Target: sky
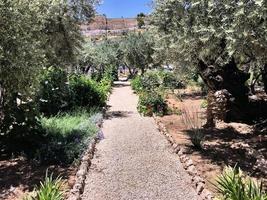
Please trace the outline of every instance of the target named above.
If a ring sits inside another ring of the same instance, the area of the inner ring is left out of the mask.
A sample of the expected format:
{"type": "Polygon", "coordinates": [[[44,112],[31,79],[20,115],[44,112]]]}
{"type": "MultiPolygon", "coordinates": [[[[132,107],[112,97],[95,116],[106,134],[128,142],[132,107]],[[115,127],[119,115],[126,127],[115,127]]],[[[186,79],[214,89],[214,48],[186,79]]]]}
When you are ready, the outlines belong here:
{"type": "Polygon", "coordinates": [[[142,12],[146,14],[148,14],[149,13],[151,9],[149,5],[149,2],[150,4],[151,0],[101,0],[103,1],[102,5],[98,6],[97,10],[99,14],[107,14],[105,15],[109,18],[118,18],[125,17],[123,18],[132,17],[136,17],[138,13],[142,12]]]}

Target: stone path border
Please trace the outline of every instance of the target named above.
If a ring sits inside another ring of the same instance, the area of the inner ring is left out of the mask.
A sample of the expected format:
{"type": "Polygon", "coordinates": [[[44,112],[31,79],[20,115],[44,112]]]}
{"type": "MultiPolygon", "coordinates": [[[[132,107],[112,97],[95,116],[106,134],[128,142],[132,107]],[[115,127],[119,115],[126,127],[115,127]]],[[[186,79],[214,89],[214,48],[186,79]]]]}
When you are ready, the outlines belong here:
{"type": "Polygon", "coordinates": [[[70,191],[69,197],[66,199],[71,200],[80,200],[82,195],[84,191],[86,176],[91,165],[91,160],[93,159],[96,147],[96,145],[102,138],[102,130],[101,130],[104,118],[106,114],[106,108],[105,106],[102,110],[103,117],[102,117],[100,121],[96,123],[98,130],[97,134],[91,140],[88,145],[88,147],[84,152],[82,157],[81,158],[80,165],[76,174],[75,179],[75,183],[73,187],[70,191]]]}
{"type": "Polygon", "coordinates": [[[201,199],[206,200],[213,200],[214,198],[213,194],[207,189],[206,188],[205,181],[202,177],[201,179],[200,173],[197,170],[192,160],[185,154],[184,153],[184,149],[180,147],[179,146],[174,140],[173,138],[168,132],[164,124],[159,121],[155,115],[153,115],[153,117],[158,127],[158,129],[167,139],[171,144],[174,151],[179,157],[180,160],[183,166],[186,171],[190,176],[191,177],[191,181],[193,185],[201,199]]]}
{"type": "Polygon", "coordinates": [[[95,147],[98,140],[98,138],[96,135],[90,142],[87,149],[82,157],[80,167],[79,165],[79,170],[77,171],[75,179],[75,183],[73,187],[70,192],[70,194],[68,198],[68,200],[80,200],[80,197],[83,192],[84,189],[86,176],[89,168],[91,164],[91,159],[93,158],[95,150],[95,147]]]}

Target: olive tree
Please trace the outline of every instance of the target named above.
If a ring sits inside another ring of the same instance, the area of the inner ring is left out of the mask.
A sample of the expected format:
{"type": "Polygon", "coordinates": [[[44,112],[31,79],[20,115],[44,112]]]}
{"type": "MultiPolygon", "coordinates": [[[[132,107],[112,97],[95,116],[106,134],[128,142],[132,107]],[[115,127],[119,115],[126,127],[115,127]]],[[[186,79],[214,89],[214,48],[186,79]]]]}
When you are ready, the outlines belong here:
{"type": "Polygon", "coordinates": [[[199,73],[212,93],[224,90],[229,97],[226,110],[226,118],[229,120],[250,120],[252,115],[256,117],[254,112],[243,107],[252,108],[248,97],[249,93],[249,89],[246,84],[249,76],[244,67],[245,63],[249,65],[253,62],[258,63],[257,67],[266,64],[266,1],[261,0],[247,1],[243,0],[233,1],[223,0],[219,1],[197,0],[193,1],[173,0],[156,0],[154,11],[152,15],[152,22],[159,34],[161,38],[167,38],[170,42],[171,56],[176,62],[196,67],[199,73]]]}
{"type": "Polygon", "coordinates": [[[115,80],[118,78],[117,71],[118,67],[120,64],[120,58],[119,45],[118,41],[105,40],[97,43],[93,43],[92,41],[87,41],[83,47],[82,51],[80,55],[80,68],[83,73],[88,73],[90,69],[92,75],[97,76],[94,78],[98,79],[100,79],[105,75],[110,75],[113,77],[108,77],[115,80]]]}
{"type": "Polygon", "coordinates": [[[146,32],[144,33],[132,33],[128,34],[125,38],[123,38],[121,42],[120,49],[122,57],[122,64],[126,66],[129,70],[130,74],[133,75],[133,71],[137,70],[135,69],[140,69],[142,75],[143,73],[144,75],[145,70],[154,65],[153,61],[154,47],[153,49],[154,45],[153,39],[150,34],[150,33],[146,32]]]}
{"type": "MultiPolygon", "coordinates": [[[[79,30],[78,21],[90,18],[94,13],[94,1],[90,0],[85,1],[81,0],[76,1],[46,0],[27,1],[21,0],[5,0],[0,2],[0,19],[1,23],[0,30],[0,111],[0,126],[4,115],[4,108],[11,104],[16,107],[23,102],[31,101],[35,90],[38,85],[38,75],[43,68],[53,66],[58,67],[69,68],[78,63],[76,59],[81,45],[82,37],[79,30]],[[16,103],[19,97],[20,103],[16,103]]],[[[9,114],[10,120],[15,118],[9,114]]]]}

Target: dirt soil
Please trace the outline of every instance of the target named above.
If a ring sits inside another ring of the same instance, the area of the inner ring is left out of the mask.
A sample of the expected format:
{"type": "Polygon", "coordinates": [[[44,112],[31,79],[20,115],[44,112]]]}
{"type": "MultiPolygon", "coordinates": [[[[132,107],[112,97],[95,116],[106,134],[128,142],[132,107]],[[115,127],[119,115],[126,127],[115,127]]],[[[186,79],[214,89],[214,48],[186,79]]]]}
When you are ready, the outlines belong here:
{"type": "Polygon", "coordinates": [[[53,172],[54,177],[57,177],[58,175],[62,176],[64,183],[65,181],[64,187],[66,187],[66,195],[70,188],[73,187],[76,170],[74,167],[47,166],[38,166],[22,157],[11,159],[0,158],[0,200],[21,200],[28,192],[33,190],[35,186],[39,186],[40,181],[44,179],[46,173],[46,169],[49,172],[53,172]]]}
{"type": "MultiPolygon", "coordinates": [[[[162,117],[158,117],[160,121],[164,124],[177,143],[185,149],[185,153],[189,155],[193,161],[202,177],[206,180],[208,189],[216,193],[213,185],[215,182],[216,178],[223,170],[226,165],[234,166],[236,165],[249,175],[263,182],[266,189],[267,183],[267,175],[253,168],[256,161],[253,157],[248,155],[243,147],[249,146],[262,154],[267,160],[267,136],[258,134],[253,132],[253,127],[246,124],[232,123],[227,124],[221,122],[217,123],[216,128],[211,130],[204,130],[205,136],[205,140],[202,151],[195,149],[190,140],[188,133],[190,127],[186,126],[184,122],[184,113],[187,112],[191,117],[195,118],[197,112],[201,119],[205,119],[205,109],[201,107],[205,98],[200,95],[199,91],[193,91],[184,90],[179,91],[179,95],[169,94],[166,99],[170,108],[175,111],[174,114],[167,115],[162,117]],[[176,111],[180,109],[180,113],[176,111]]],[[[200,120],[202,124],[205,124],[204,120],[200,120]]]]}

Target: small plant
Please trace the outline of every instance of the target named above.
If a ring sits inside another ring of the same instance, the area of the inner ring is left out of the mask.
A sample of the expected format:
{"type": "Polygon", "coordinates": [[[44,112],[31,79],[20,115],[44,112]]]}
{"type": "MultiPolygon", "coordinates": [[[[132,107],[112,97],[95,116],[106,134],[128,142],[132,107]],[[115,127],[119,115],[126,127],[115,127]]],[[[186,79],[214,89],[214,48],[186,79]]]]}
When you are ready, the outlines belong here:
{"type": "Polygon", "coordinates": [[[188,130],[188,134],[192,143],[196,149],[202,149],[203,147],[203,143],[205,139],[205,136],[202,129],[203,123],[203,122],[200,115],[198,114],[201,112],[195,111],[191,112],[191,115],[188,110],[184,110],[182,116],[183,121],[188,130]]]}
{"type": "Polygon", "coordinates": [[[139,98],[138,107],[138,111],[146,116],[152,116],[153,114],[154,113],[161,116],[167,113],[168,111],[168,107],[163,97],[159,94],[155,92],[150,92],[152,93],[144,93],[140,94],[139,98]]]}
{"type": "Polygon", "coordinates": [[[266,200],[267,198],[267,194],[264,192],[262,183],[259,183],[253,180],[252,179],[251,177],[244,175],[241,169],[234,167],[235,168],[230,167],[226,167],[223,172],[218,178],[216,182],[214,185],[217,190],[220,194],[221,196],[217,199],[228,200],[266,200]]]}
{"type": "Polygon", "coordinates": [[[35,189],[34,194],[35,195],[30,195],[24,198],[23,200],[62,200],[64,199],[63,190],[63,182],[61,178],[59,177],[58,176],[55,180],[53,177],[53,175],[52,173],[49,177],[48,174],[46,171],[45,181],[40,183],[40,187],[35,189]]]}

